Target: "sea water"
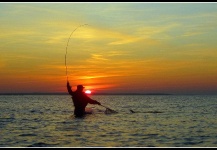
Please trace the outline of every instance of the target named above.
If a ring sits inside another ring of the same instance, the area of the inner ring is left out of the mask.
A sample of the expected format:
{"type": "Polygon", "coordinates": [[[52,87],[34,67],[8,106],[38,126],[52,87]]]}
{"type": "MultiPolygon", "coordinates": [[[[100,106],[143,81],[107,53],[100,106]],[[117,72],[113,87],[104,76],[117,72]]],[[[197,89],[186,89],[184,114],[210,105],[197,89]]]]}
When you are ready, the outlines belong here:
{"type": "Polygon", "coordinates": [[[217,147],[217,96],[213,95],[195,95],[191,96],[177,95],[90,95],[91,98],[99,101],[103,105],[119,113],[105,114],[106,108],[101,106],[88,104],[87,108],[92,109],[92,114],[88,114],[82,118],[74,118],[73,113],[74,107],[70,95],[0,95],[0,147],[217,147]]]}

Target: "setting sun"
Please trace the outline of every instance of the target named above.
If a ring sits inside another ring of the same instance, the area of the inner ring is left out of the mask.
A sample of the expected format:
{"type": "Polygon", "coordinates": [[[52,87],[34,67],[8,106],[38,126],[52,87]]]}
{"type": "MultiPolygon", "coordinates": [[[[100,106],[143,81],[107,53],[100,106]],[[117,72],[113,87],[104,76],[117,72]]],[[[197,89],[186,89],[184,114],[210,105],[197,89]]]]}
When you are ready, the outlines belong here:
{"type": "Polygon", "coordinates": [[[86,90],[85,93],[87,94],[91,94],[91,91],[90,90],[86,90]]]}

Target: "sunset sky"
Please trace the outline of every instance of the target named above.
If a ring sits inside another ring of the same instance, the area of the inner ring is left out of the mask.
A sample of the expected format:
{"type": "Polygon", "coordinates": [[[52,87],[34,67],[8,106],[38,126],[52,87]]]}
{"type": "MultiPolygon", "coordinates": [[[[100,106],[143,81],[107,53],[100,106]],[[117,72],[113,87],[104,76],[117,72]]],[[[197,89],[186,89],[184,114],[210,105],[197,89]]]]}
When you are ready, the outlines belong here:
{"type": "Polygon", "coordinates": [[[217,3],[126,3],[77,3],[73,2],[63,3],[25,3],[0,3],[0,93],[63,92],[67,92],[66,87],[66,82],[67,78],[66,73],[65,58],[67,42],[71,33],[76,29],[73,33],[69,41],[67,49],[66,62],[68,69],[68,79],[74,90],[78,84],[83,84],[85,88],[97,93],[103,92],[112,93],[160,93],[183,94],[217,94],[217,3]]]}

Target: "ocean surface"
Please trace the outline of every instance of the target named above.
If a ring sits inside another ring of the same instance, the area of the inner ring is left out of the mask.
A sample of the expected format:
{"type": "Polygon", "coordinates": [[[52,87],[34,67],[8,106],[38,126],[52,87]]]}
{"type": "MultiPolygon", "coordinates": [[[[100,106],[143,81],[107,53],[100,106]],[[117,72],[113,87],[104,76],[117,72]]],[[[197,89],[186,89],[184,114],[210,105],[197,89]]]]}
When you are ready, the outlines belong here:
{"type": "Polygon", "coordinates": [[[92,114],[88,114],[82,118],[74,118],[73,113],[74,107],[70,95],[0,95],[0,147],[217,147],[217,96],[205,95],[202,96],[198,95],[191,96],[177,95],[90,95],[91,98],[99,101],[103,105],[119,113],[104,113],[107,109],[101,106],[88,104],[87,108],[92,110],[92,114]]]}

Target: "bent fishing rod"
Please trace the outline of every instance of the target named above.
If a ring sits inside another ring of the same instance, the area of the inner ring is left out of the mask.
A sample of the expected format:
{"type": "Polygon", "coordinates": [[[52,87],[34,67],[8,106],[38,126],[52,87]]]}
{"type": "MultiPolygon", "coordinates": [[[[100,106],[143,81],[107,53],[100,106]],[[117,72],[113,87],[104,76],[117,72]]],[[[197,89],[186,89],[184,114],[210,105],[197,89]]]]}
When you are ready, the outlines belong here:
{"type": "Polygon", "coordinates": [[[71,37],[76,30],[81,27],[84,26],[88,25],[89,24],[85,24],[81,25],[74,29],[71,33],[68,39],[66,47],[65,60],[65,64],[66,72],[67,82],[68,80],[68,73],[67,60],[68,47],[70,39],[71,39],[71,37]]]}

